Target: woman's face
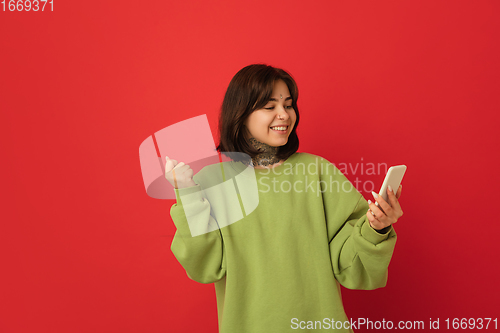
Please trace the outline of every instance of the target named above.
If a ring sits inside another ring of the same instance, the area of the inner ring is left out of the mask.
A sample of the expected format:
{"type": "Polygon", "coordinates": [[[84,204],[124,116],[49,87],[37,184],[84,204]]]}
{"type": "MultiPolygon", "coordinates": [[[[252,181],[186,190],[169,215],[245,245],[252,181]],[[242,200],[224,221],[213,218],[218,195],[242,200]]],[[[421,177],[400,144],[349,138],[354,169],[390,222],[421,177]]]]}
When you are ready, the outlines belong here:
{"type": "Polygon", "coordinates": [[[275,82],[272,94],[270,99],[264,108],[253,111],[244,123],[248,131],[250,136],[263,143],[276,147],[285,145],[296,121],[296,113],[292,106],[292,98],[285,82],[281,80],[275,82]]]}

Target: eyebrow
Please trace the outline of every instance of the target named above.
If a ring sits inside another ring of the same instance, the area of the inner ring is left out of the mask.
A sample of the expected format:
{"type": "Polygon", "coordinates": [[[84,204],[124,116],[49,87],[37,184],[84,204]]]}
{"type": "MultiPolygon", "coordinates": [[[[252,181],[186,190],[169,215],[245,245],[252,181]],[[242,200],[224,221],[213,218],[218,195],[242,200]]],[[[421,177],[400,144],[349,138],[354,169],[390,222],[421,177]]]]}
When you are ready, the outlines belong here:
{"type": "MultiPolygon", "coordinates": [[[[277,102],[279,101],[275,98],[270,98],[269,101],[272,101],[277,102]]],[[[293,98],[290,96],[286,98],[285,97],[285,101],[290,100],[293,98]]]]}

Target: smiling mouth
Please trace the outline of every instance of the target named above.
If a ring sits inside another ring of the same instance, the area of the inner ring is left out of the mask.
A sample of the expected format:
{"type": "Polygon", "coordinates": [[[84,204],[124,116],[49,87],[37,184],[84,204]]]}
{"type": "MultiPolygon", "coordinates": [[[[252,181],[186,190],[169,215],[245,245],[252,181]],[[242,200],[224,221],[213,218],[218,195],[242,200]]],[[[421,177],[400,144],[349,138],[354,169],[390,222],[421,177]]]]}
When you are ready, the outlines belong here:
{"type": "Polygon", "coordinates": [[[279,132],[283,132],[287,130],[288,128],[288,126],[274,126],[269,128],[271,128],[271,129],[279,132]]]}

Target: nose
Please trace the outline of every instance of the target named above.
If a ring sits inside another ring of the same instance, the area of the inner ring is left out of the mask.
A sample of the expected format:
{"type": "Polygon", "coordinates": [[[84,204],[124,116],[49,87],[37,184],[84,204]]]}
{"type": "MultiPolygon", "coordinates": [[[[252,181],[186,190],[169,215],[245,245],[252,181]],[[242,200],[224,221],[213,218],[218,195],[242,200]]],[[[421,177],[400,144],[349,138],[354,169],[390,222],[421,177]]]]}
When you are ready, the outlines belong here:
{"type": "Polygon", "coordinates": [[[277,111],[277,118],[281,120],[286,120],[290,117],[289,116],[284,107],[279,107],[277,111]]]}

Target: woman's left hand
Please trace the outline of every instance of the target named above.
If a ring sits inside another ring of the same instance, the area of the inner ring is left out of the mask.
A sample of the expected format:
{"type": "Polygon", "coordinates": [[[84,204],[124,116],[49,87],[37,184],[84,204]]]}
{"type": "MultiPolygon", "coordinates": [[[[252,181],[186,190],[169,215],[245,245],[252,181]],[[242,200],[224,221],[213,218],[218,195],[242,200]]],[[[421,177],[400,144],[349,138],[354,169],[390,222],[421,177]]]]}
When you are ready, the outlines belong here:
{"type": "Polygon", "coordinates": [[[401,184],[395,196],[393,191],[388,188],[387,189],[388,198],[391,205],[390,205],[379,195],[374,192],[372,192],[375,199],[378,204],[378,206],[369,199],[368,202],[370,208],[367,212],[366,215],[372,228],[376,230],[381,230],[397,222],[397,221],[403,214],[401,207],[398,200],[400,198],[402,190],[401,184]]]}

